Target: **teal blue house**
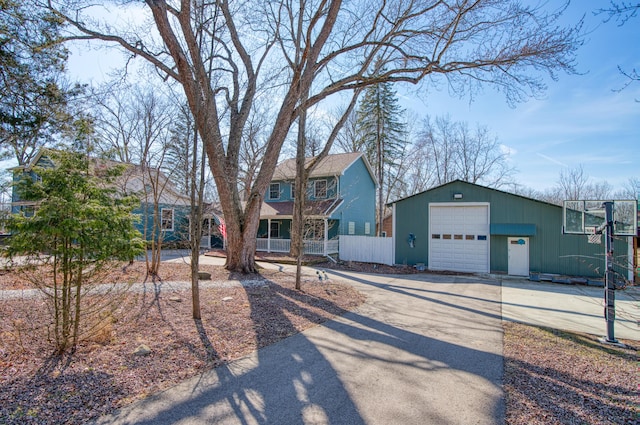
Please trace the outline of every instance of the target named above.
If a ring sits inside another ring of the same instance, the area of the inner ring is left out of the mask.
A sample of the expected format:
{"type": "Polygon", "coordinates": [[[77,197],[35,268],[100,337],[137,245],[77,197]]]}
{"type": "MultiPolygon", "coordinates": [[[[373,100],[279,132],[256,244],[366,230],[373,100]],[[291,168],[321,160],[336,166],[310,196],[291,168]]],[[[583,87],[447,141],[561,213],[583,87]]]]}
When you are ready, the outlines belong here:
{"type": "MultiPolygon", "coordinates": [[[[140,200],[140,206],[132,212],[138,217],[136,227],[146,240],[179,245],[189,240],[189,216],[191,208],[190,198],[179,193],[173,184],[161,171],[130,164],[125,164],[125,170],[115,183],[117,191],[125,195],[136,195],[140,200]]],[[[14,183],[26,177],[34,180],[38,178],[37,173],[33,170],[39,167],[54,167],[55,165],[47,154],[48,149],[41,149],[29,164],[12,169],[14,183]]],[[[15,184],[13,184],[11,209],[12,213],[19,213],[32,214],[37,208],[37,203],[21,200],[15,184]]],[[[95,159],[92,165],[96,168],[114,166],[117,162],[106,160],[95,159]]]]}
{"type": "MultiPolygon", "coordinates": [[[[395,263],[424,267],[431,270],[445,270],[478,273],[492,273],[524,276],[557,275],[583,277],[602,277],[604,270],[604,240],[597,237],[590,241],[586,234],[566,234],[563,230],[563,207],[463,181],[457,180],[400,200],[393,203],[393,226],[395,263]]],[[[633,281],[633,266],[638,243],[636,236],[616,236],[614,243],[615,268],[619,275],[633,281]]]]}
{"type": "Polygon", "coordinates": [[[127,195],[136,195],[140,200],[140,206],[133,211],[139,218],[136,226],[146,241],[160,241],[163,245],[167,244],[179,246],[184,245],[190,238],[189,228],[191,205],[191,201],[189,197],[178,192],[172,182],[159,169],[144,169],[137,165],[129,165],[120,180],[120,191],[127,195]]]}
{"type": "MultiPolygon", "coordinates": [[[[375,202],[376,180],[368,162],[362,153],[330,154],[320,162],[310,175],[306,191],[306,224],[304,238],[305,253],[316,255],[330,255],[338,252],[340,235],[375,235],[375,202]]],[[[288,159],[277,166],[262,205],[257,243],[257,251],[280,252],[290,252],[291,228],[295,190],[295,159],[288,159]]]]}

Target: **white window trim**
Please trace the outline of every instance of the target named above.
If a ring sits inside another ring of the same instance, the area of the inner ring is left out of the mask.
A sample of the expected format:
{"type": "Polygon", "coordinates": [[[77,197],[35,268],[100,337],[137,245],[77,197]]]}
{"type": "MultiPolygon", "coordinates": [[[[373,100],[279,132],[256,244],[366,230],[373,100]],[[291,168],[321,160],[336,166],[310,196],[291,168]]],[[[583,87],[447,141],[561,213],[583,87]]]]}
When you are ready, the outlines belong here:
{"type": "Polygon", "coordinates": [[[350,235],[354,235],[355,233],[355,222],[353,221],[349,221],[348,224],[348,234],[350,235]]]}
{"type": "Polygon", "coordinates": [[[280,199],[280,183],[270,183],[269,188],[269,200],[276,200],[280,199]],[[271,186],[273,185],[277,185],[278,189],[277,191],[279,196],[275,197],[270,196],[272,195],[271,186]]]}
{"type": "Polygon", "coordinates": [[[173,208],[162,208],[161,211],[161,230],[166,231],[174,231],[175,216],[175,212],[173,208]],[[166,211],[170,211],[171,213],[171,219],[170,217],[171,222],[171,226],[169,227],[165,227],[164,222],[164,212],[166,211]]]}
{"type": "Polygon", "coordinates": [[[328,199],[328,181],[325,179],[321,179],[319,180],[315,180],[314,183],[314,198],[317,199],[328,199]],[[325,193],[323,197],[318,196],[317,183],[319,182],[324,182],[325,186],[324,189],[325,193]]]}

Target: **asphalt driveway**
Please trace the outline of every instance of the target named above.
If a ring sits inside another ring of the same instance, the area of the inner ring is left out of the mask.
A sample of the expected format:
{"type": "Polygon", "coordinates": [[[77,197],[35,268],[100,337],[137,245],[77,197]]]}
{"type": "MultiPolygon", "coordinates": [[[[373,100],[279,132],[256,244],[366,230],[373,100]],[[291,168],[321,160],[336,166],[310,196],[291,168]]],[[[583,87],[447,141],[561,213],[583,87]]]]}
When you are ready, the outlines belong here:
{"type": "Polygon", "coordinates": [[[501,381],[503,369],[500,284],[495,281],[471,277],[426,275],[394,276],[352,274],[331,271],[331,278],[348,280],[367,295],[368,301],[356,311],[287,339],[230,364],[215,369],[155,396],[127,407],[114,416],[100,419],[101,424],[432,424],[503,424],[504,405],[501,381]]]}
{"type": "MultiPolygon", "coordinates": [[[[606,327],[602,314],[602,288],[536,283],[520,280],[501,280],[469,276],[451,276],[427,274],[387,276],[328,271],[330,278],[347,281],[367,295],[367,301],[358,310],[289,338],[246,357],[187,381],[167,391],[123,409],[114,416],[102,418],[100,424],[490,424],[503,424],[504,418],[502,336],[502,319],[589,333],[605,335],[606,327]]],[[[640,292],[618,290],[616,333],[617,338],[640,340],[638,299],[640,292]]],[[[216,258],[202,257],[205,262],[221,262],[216,258]]],[[[288,266],[266,265],[283,269],[288,266]]]]}

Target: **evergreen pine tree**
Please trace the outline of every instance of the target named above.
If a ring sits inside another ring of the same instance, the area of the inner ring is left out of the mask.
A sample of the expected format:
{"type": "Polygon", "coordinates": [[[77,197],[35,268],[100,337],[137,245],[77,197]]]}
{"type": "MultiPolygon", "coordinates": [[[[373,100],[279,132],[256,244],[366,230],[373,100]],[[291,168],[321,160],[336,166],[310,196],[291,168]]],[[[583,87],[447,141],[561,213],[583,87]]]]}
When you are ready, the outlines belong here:
{"type": "MultiPolygon", "coordinates": [[[[390,189],[387,177],[396,166],[407,142],[406,135],[406,125],[402,119],[404,111],[399,105],[396,91],[392,87],[391,83],[386,82],[370,86],[366,89],[356,115],[357,120],[358,138],[356,145],[366,156],[373,168],[378,182],[377,196],[376,231],[377,236],[381,236],[382,226],[382,221],[384,217],[384,201],[390,189]]],[[[380,69],[378,73],[383,73],[385,69],[380,69]]]]}
{"type": "Polygon", "coordinates": [[[69,85],[63,78],[68,51],[60,44],[60,31],[64,23],[56,16],[37,7],[37,3],[31,0],[0,0],[0,94],[0,159],[16,159],[19,166],[28,163],[44,145],[53,145],[61,132],[74,131],[77,114],[71,111],[71,101],[82,92],[82,87],[69,85]]]}

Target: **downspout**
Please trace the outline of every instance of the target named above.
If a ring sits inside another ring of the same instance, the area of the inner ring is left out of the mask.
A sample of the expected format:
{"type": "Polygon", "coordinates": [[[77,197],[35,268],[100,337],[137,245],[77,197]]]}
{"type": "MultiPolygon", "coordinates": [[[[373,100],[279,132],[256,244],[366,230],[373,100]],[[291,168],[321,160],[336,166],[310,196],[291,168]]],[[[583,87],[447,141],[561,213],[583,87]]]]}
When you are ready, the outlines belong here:
{"type": "Polygon", "coordinates": [[[396,257],[395,253],[396,247],[396,233],[397,235],[396,228],[396,204],[395,201],[392,205],[392,264],[396,265],[396,257]]]}

